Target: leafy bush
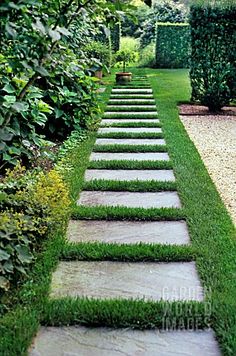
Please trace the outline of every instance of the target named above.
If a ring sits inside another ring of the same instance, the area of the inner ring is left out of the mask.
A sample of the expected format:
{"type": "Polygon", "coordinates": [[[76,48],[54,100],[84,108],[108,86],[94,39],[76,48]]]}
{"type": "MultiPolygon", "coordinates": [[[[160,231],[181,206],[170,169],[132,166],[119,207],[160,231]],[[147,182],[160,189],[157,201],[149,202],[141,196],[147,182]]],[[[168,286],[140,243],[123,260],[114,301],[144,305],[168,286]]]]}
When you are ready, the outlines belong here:
{"type": "Polygon", "coordinates": [[[140,47],[140,43],[138,39],[132,37],[126,36],[128,37],[121,37],[120,48],[122,50],[128,50],[132,52],[138,52],[140,47]]]}
{"type": "Polygon", "coordinates": [[[127,64],[129,64],[134,62],[138,59],[137,58],[138,53],[136,52],[131,51],[128,49],[126,50],[121,50],[116,53],[115,57],[115,61],[118,63],[122,63],[123,69],[124,74],[126,71],[127,64]]]}
{"type": "Polygon", "coordinates": [[[0,185],[1,190],[0,201],[0,207],[1,211],[0,218],[0,291],[9,289],[10,286],[19,282],[25,276],[30,265],[34,259],[35,252],[39,249],[42,241],[46,236],[49,229],[65,228],[69,212],[69,208],[70,202],[67,189],[57,171],[53,170],[47,174],[38,170],[28,171],[23,167],[18,164],[13,171],[8,171],[6,176],[0,185]]]}
{"type": "Polygon", "coordinates": [[[156,66],[159,68],[183,68],[188,67],[190,52],[190,32],[188,24],[182,23],[178,23],[174,24],[170,23],[157,23],[156,40],[156,66]]]}
{"type": "Polygon", "coordinates": [[[230,100],[234,98],[236,94],[236,38],[235,34],[236,30],[236,6],[229,7],[207,6],[191,6],[191,13],[190,21],[191,29],[191,41],[192,45],[191,68],[190,74],[192,89],[192,101],[199,101],[204,105],[208,106],[211,111],[218,111],[224,106],[229,104],[230,100]]]}
{"type": "Polygon", "coordinates": [[[139,65],[141,67],[151,67],[151,68],[155,67],[156,62],[155,59],[155,42],[151,43],[145,47],[140,49],[139,56],[140,54],[139,65]]]}
{"type": "Polygon", "coordinates": [[[105,44],[101,42],[95,41],[91,41],[86,45],[84,49],[87,56],[88,57],[94,60],[94,70],[99,70],[103,69],[107,71],[109,71],[111,64],[111,51],[108,45],[105,44]]]}
{"type": "Polygon", "coordinates": [[[140,37],[140,41],[141,47],[144,47],[155,40],[156,32],[156,22],[171,23],[184,23],[187,19],[188,13],[187,9],[183,4],[179,4],[172,0],[165,0],[163,1],[158,1],[153,7],[151,11],[145,19],[141,25],[140,37]]]}

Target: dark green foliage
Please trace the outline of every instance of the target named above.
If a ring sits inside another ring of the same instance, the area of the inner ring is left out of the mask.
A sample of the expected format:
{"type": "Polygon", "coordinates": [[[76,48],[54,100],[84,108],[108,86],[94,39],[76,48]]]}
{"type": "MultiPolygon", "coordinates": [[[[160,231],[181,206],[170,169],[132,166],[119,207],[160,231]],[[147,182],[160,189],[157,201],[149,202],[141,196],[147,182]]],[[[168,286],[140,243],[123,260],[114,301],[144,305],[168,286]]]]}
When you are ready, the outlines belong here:
{"type": "Polygon", "coordinates": [[[230,100],[234,98],[236,94],[236,12],[236,6],[228,7],[192,6],[190,19],[192,50],[190,75],[192,88],[192,100],[199,101],[204,105],[208,106],[211,111],[218,111],[224,106],[229,104],[230,100]]]}
{"type": "Polygon", "coordinates": [[[184,23],[174,23],[176,24],[168,23],[158,23],[156,33],[156,66],[159,68],[183,68],[188,67],[190,51],[190,35],[189,26],[184,23]]]}
{"type": "Polygon", "coordinates": [[[94,71],[104,69],[107,71],[109,71],[111,63],[111,51],[110,46],[104,43],[97,41],[91,41],[86,45],[85,50],[86,54],[88,58],[93,58],[94,60],[94,71]]]}
{"type": "Polygon", "coordinates": [[[116,52],[120,50],[120,46],[121,30],[121,24],[120,22],[116,24],[115,25],[111,30],[111,43],[112,49],[115,53],[116,52]]]}

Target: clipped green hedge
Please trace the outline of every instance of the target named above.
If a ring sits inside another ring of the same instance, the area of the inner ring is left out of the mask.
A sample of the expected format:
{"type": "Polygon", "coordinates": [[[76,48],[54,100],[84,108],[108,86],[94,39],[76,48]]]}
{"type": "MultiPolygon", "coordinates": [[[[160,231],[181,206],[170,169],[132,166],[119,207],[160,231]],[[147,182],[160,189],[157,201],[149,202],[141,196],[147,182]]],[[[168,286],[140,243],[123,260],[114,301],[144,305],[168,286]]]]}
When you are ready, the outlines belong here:
{"type": "Polygon", "coordinates": [[[230,102],[236,96],[236,34],[236,6],[225,7],[209,6],[199,6],[193,5],[191,9],[190,17],[192,50],[190,75],[192,88],[192,101],[199,101],[204,105],[208,106],[210,110],[217,111],[230,102]]]}
{"type": "Polygon", "coordinates": [[[190,49],[190,34],[189,25],[186,23],[157,23],[156,36],[156,68],[184,68],[188,67],[189,63],[190,49]]]}
{"type": "Polygon", "coordinates": [[[111,29],[111,42],[112,50],[115,52],[119,51],[120,49],[121,30],[121,25],[122,24],[118,23],[111,29]]]}

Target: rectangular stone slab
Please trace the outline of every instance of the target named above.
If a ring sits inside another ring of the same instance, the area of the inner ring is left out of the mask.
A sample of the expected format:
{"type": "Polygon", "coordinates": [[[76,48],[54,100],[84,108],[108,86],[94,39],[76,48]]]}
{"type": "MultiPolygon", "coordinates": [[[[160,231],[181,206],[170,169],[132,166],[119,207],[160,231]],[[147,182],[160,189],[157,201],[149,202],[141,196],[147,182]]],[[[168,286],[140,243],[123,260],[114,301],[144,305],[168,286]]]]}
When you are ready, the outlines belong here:
{"type": "Polygon", "coordinates": [[[106,145],[104,144],[111,145],[165,145],[166,143],[164,139],[119,139],[99,138],[101,139],[97,139],[95,143],[97,145],[106,145]]]}
{"type": "Polygon", "coordinates": [[[131,124],[135,122],[142,123],[157,123],[161,122],[157,119],[139,119],[133,118],[135,119],[103,119],[101,122],[101,124],[105,124],[122,123],[131,123],[131,124]]]}
{"type": "Polygon", "coordinates": [[[183,221],[159,221],[149,222],[117,221],[95,220],[71,220],[67,230],[67,237],[70,242],[93,242],[125,244],[134,244],[142,242],[148,244],[161,244],[178,245],[189,244],[190,240],[186,223],[183,221]]]}
{"type": "Polygon", "coordinates": [[[123,153],[97,152],[93,152],[90,157],[90,161],[96,161],[101,160],[110,161],[117,160],[121,161],[123,160],[138,161],[169,161],[169,157],[167,153],[157,152],[136,153],[123,153]]]}
{"type": "Polygon", "coordinates": [[[122,133],[120,132],[125,133],[161,133],[162,131],[162,129],[160,128],[152,128],[146,127],[142,128],[136,127],[138,128],[127,128],[111,127],[109,128],[100,128],[98,131],[98,133],[117,133],[115,132],[122,133]]]}
{"type": "Polygon", "coordinates": [[[145,89],[112,89],[112,93],[126,93],[124,94],[129,93],[152,93],[152,89],[147,89],[143,88],[145,89]]]}
{"type": "Polygon", "coordinates": [[[213,332],[211,330],[201,331],[170,331],[148,330],[115,329],[111,328],[91,328],[79,326],[68,326],[64,327],[42,327],[39,331],[30,351],[28,356],[119,356],[123,355],[132,356],[178,356],[220,356],[221,354],[213,332]]]}
{"type": "Polygon", "coordinates": [[[162,263],[132,263],[104,261],[98,262],[76,261],[60,262],[55,272],[53,273],[50,296],[53,298],[59,298],[68,296],[73,297],[82,297],[108,299],[115,299],[119,298],[126,299],[140,299],[158,301],[162,300],[169,301],[188,301],[192,300],[203,301],[203,290],[199,280],[194,262],[162,263]]]}
{"type": "Polygon", "coordinates": [[[180,208],[181,204],[177,192],[172,191],[158,192],[144,192],[112,191],[83,191],[80,195],[77,205],[94,206],[120,206],[134,208],[180,208]]]}
{"type": "Polygon", "coordinates": [[[136,115],[134,116],[143,115],[147,115],[145,116],[152,115],[157,115],[157,111],[106,111],[103,116],[105,117],[109,115],[136,115]]]}
{"type": "Polygon", "coordinates": [[[88,169],[85,173],[85,180],[90,181],[96,179],[114,180],[123,181],[149,181],[153,180],[158,181],[176,181],[172,170],[116,170],[92,169],[88,169]]]}

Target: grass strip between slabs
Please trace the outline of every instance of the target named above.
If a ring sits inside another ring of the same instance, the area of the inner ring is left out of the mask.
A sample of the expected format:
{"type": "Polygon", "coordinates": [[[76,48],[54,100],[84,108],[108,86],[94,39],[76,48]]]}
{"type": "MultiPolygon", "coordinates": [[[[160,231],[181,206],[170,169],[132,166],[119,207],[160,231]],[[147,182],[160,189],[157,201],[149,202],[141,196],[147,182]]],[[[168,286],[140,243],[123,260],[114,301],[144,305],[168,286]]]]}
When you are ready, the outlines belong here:
{"type": "Polygon", "coordinates": [[[129,152],[133,153],[138,152],[142,153],[145,152],[167,152],[167,147],[164,145],[126,145],[128,144],[121,145],[111,144],[113,145],[106,144],[108,145],[95,145],[93,151],[96,152],[112,152],[114,153],[129,152]]]}
{"type": "Polygon", "coordinates": [[[185,219],[185,214],[183,209],[175,208],[147,208],[149,209],[141,208],[117,207],[105,206],[101,206],[91,207],[80,205],[82,206],[76,206],[73,210],[72,217],[74,220],[78,220],[82,219],[87,220],[114,220],[151,221],[177,221],[185,219]]]}
{"type": "Polygon", "coordinates": [[[62,253],[61,260],[70,261],[108,261],[131,262],[170,262],[168,261],[177,262],[189,262],[195,260],[195,254],[192,247],[187,245],[178,246],[173,245],[151,244],[140,243],[136,244],[122,244],[110,243],[88,242],[90,243],[81,242],[79,243],[69,243],[65,245],[62,253]]]}
{"type": "Polygon", "coordinates": [[[177,187],[176,182],[162,182],[153,180],[151,181],[138,181],[140,180],[132,181],[121,181],[109,180],[97,179],[89,182],[85,182],[83,186],[84,190],[97,191],[95,190],[108,191],[118,191],[141,192],[150,192],[171,191],[176,191],[177,187]]]}
{"type": "Polygon", "coordinates": [[[102,160],[98,160],[96,161],[90,161],[90,163],[88,168],[95,169],[114,169],[112,170],[121,169],[129,170],[138,169],[142,170],[149,169],[147,170],[167,169],[172,169],[173,165],[171,161],[136,161],[124,160],[120,161],[118,160],[108,161],[102,160]]]}
{"type": "Polygon", "coordinates": [[[160,138],[164,138],[164,136],[162,132],[158,132],[150,133],[147,132],[137,133],[124,132],[126,131],[122,132],[113,132],[99,133],[97,134],[97,138],[113,138],[117,139],[122,138],[142,138],[153,139],[160,138]]]}
{"type": "Polygon", "coordinates": [[[150,110],[152,112],[155,111],[156,106],[154,107],[148,106],[150,105],[145,105],[145,107],[139,107],[137,104],[137,107],[129,107],[129,105],[125,105],[127,106],[119,106],[113,107],[107,106],[107,110],[109,110],[113,112],[130,112],[147,112],[147,115],[150,110]]]}
{"type": "Polygon", "coordinates": [[[159,328],[168,331],[173,330],[173,325],[175,325],[177,330],[182,330],[184,329],[193,330],[209,328],[211,325],[211,314],[206,315],[206,308],[203,302],[174,302],[170,303],[164,301],[156,302],[140,300],[120,300],[116,299],[110,300],[105,300],[82,298],[72,298],[68,297],[54,300],[50,300],[44,308],[42,320],[43,325],[48,326],[63,326],[80,324],[81,325],[95,327],[104,326],[118,328],[148,329],[159,328]]]}
{"type": "Polygon", "coordinates": [[[158,119],[158,114],[148,114],[150,113],[145,114],[141,114],[137,115],[133,114],[129,114],[129,112],[128,112],[124,114],[119,114],[119,112],[115,113],[114,111],[114,114],[109,114],[103,115],[104,120],[105,119],[110,119],[108,118],[115,119],[121,119],[119,120],[126,119],[131,119],[133,120],[138,119],[136,120],[145,119],[158,119]]]}
{"type": "Polygon", "coordinates": [[[117,122],[113,123],[105,124],[100,125],[100,127],[130,127],[128,128],[135,127],[147,127],[158,128],[162,127],[162,124],[157,121],[157,123],[151,122],[137,122],[133,121],[127,122],[122,122],[122,119],[121,122],[117,122]]]}

